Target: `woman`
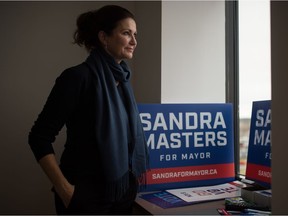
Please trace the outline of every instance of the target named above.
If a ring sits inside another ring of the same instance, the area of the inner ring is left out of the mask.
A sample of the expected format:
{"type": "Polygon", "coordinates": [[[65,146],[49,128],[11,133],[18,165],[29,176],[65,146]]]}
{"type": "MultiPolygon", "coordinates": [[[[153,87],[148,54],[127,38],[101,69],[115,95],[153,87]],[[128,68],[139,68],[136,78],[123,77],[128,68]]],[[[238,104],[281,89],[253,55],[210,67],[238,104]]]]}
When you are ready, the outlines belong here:
{"type": "Polygon", "coordinates": [[[77,20],[77,29],[74,35],[75,43],[86,48],[89,52],[88,58],[81,64],[67,69],[58,77],[43,109],[34,124],[29,135],[29,144],[38,162],[52,183],[55,194],[55,202],[57,214],[132,214],[132,207],[139,184],[143,185],[145,181],[145,173],[148,166],[148,151],[137,107],[130,83],[130,71],[123,59],[132,59],[134,50],[137,44],[136,37],[137,32],[135,20],[133,14],[120,6],[110,5],[80,15],[77,20]],[[67,129],[67,139],[64,151],[61,157],[59,166],[56,161],[52,145],[56,136],[65,124],[67,129]]]}

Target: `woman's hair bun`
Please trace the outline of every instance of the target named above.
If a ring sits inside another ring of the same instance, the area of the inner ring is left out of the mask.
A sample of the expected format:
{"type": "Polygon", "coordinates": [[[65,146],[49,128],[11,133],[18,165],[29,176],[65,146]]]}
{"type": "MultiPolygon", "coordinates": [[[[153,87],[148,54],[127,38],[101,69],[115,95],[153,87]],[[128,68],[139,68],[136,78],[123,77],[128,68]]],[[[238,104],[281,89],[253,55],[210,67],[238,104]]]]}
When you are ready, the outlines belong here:
{"type": "Polygon", "coordinates": [[[77,28],[74,34],[74,42],[80,46],[85,46],[88,51],[96,47],[101,46],[98,36],[99,31],[103,31],[107,34],[110,35],[115,28],[116,28],[119,21],[127,18],[131,18],[135,20],[134,16],[131,12],[124,8],[120,6],[114,5],[108,5],[96,10],[89,11],[79,15],[76,22],[77,28]]]}

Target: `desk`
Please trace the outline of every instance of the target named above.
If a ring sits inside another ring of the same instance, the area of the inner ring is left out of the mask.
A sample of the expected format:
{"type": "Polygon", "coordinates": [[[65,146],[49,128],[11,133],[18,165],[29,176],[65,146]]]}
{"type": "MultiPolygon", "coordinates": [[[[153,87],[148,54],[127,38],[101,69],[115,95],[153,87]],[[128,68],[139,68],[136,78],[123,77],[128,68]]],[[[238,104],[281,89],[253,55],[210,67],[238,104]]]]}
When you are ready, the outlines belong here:
{"type": "Polygon", "coordinates": [[[141,214],[162,215],[219,215],[217,209],[221,208],[225,208],[225,199],[221,200],[205,202],[201,203],[193,204],[186,206],[181,207],[171,208],[164,209],[139,197],[142,194],[138,194],[138,195],[135,202],[136,202],[135,209],[135,214],[141,214]]]}

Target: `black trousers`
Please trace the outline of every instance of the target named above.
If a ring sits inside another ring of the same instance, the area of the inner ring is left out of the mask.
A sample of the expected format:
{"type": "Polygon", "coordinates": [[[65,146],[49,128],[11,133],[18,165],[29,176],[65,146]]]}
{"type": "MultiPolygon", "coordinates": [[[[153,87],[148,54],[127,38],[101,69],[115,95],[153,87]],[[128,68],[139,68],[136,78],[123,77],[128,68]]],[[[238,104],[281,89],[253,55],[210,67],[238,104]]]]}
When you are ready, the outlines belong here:
{"type": "Polygon", "coordinates": [[[75,188],[73,196],[70,203],[67,209],[55,191],[55,201],[56,213],[59,215],[87,215],[92,214],[97,215],[127,215],[132,214],[133,204],[136,197],[137,193],[138,184],[134,176],[130,175],[130,187],[126,194],[122,198],[116,202],[106,201],[103,198],[103,186],[100,184],[91,183],[90,181],[82,181],[75,184],[75,188]]]}

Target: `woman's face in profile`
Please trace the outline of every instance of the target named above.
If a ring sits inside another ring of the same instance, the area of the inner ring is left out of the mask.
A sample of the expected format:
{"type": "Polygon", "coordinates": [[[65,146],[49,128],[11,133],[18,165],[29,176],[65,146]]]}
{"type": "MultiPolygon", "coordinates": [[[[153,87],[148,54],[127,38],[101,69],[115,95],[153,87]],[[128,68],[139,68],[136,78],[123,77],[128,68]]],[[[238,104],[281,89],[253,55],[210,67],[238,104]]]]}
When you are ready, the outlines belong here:
{"type": "Polygon", "coordinates": [[[136,37],[137,31],[136,26],[136,22],[131,18],[127,18],[120,21],[119,22],[117,26],[112,32],[112,34],[108,36],[107,34],[106,38],[107,46],[106,51],[119,63],[124,59],[130,59],[133,57],[133,53],[135,49],[137,44],[136,37]]]}

